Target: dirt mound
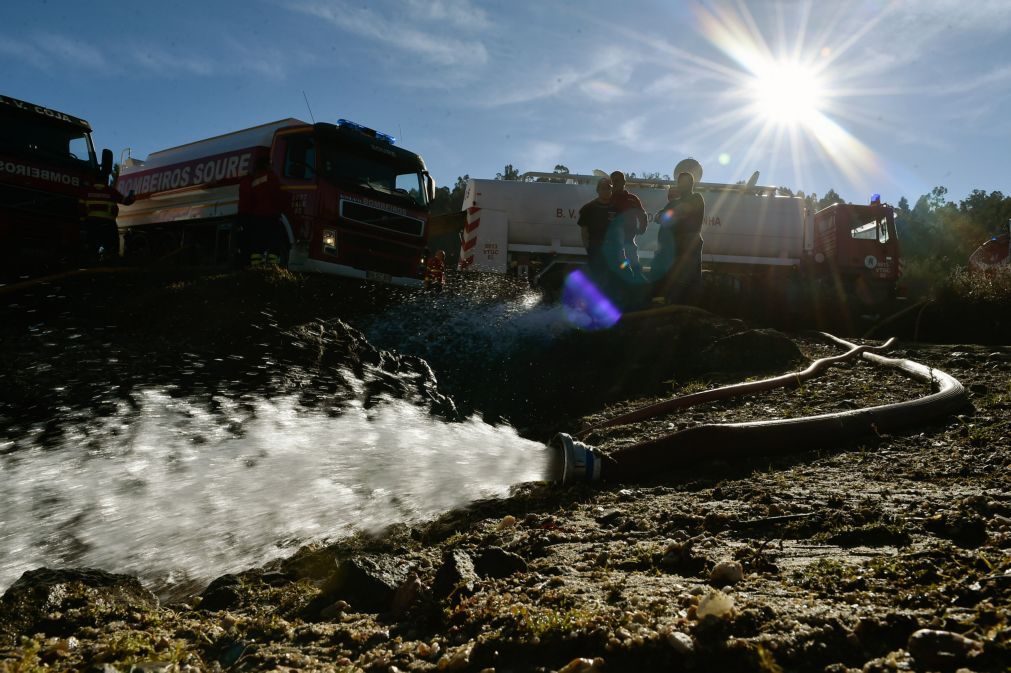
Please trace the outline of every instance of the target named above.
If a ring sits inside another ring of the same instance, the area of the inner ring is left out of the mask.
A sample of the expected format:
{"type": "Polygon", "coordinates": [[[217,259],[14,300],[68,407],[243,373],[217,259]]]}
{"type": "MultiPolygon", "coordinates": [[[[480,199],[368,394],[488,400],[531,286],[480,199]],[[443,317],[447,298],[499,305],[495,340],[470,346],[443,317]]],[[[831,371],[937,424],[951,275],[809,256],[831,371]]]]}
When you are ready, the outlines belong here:
{"type": "Polygon", "coordinates": [[[0,428],[13,443],[30,431],[43,441],[60,437],[63,425],[77,423],[96,415],[114,414],[120,404],[135,406],[134,394],[141,389],[160,388],[175,396],[203,399],[213,407],[213,398],[220,395],[239,400],[254,396],[296,393],[304,406],[340,412],[341,407],[355,398],[368,407],[384,399],[404,399],[425,405],[450,419],[457,416],[452,400],[439,393],[432,370],[420,359],[377,349],[340,316],[351,317],[397,298],[394,290],[330,279],[302,278],[277,270],[207,276],[126,272],[73,276],[5,295],[7,320],[0,327],[0,428]]]}

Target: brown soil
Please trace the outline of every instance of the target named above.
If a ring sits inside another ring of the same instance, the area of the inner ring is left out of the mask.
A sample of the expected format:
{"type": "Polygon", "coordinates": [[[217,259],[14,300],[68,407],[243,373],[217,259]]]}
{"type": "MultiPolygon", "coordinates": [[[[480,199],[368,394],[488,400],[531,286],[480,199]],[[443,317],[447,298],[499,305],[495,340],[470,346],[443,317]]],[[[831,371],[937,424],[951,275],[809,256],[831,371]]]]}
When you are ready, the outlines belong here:
{"type": "MultiPolygon", "coordinates": [[[[311,545],[284,561],[217,580],[203,593],[157,607],[120,587],[116,600],[69,577],[59,598],[18,605],[19,615],[0,609],[0,671],[69,670],[173,670],[564,671],[717,670],[792,671],[1007,670],[1011,649],[1007,606],[1011,597],[1011,346],[904,344],[889,353],[941,369],[962,381],[971,403],[964,413],[898,434],[870,436],[859,444],[803,446],[787,457],[711,462],[632,484],[520,485],[509,499],[483,502],[417,527],[397,526],[378,537],[358,536],[329,546],[311,545]],[[727,562],[737,561],[744,575],[739,579],[727,562]]],[[[167,297],[164,282],[127,275],[126,292],[98,275],[38,292],[0,297],[12,319],[3,321],[2,384],[7,440],[15,442],[21,417],[46,418],[58,404],[73,409],[108,373],[81,366],[62,401],[48,401],[46,387],[69,370],[45,352],[81,342],[78,359],[98,361],[104,342],[92,335],[113,315],[163,315],[148,302],[167,297]],[[88,323],[81,339],[65,340],[68,327],[88,323]],[[25,334],[43,322],[63,336],[25,334]],[[83,293],[95,300],[86,312],[71,300],[83,293]]],[[[171,311],[193,311],[195,331],[174,326],[169,312],[157,324],[125,328],[112,341],[132,378],[167,383],[172,377],[143,357],[170,366],[182,351],[208,357],[208,325],[222,326],[216,302],[242,284],[242,300],[226,322],[237,330],[265,314],[278,329],[291,329],[319,310],[353,321],[376,307],[405,299],[400,293],[364,287],[353,301],[330,280],[292,280],[284,275],[171,280],[195,286],[171,311]],[[166,335],[138,349],[137,336],[166,335]]],[[[802,416],[912,399],[928,393],[925,386],[864,361],[853,361],[795,388],[728,400],[593,433],[586,441],[608,451],[694,425],[802,416]]],[[[779,358],[752,371],[716,371],[698,364],[659,371],[641,387],[628,383],[550,418],[530,418],[531,434],[542,439],[554,430],[574,431],[671,395],[802,368],[807,361],[842,351],[813,336],[790,334],[804,359],[779,358]]],[[[745,326],[689,309],[671,312],[637,334],[693,339],[704,332],[680,328],[703,322],[714,339],[745,326]]],[[[453,413],[436,398],[420,396],[441,414],[453,413]]],[[[584,335],[605,348],[608,336],[584,335]]]]}

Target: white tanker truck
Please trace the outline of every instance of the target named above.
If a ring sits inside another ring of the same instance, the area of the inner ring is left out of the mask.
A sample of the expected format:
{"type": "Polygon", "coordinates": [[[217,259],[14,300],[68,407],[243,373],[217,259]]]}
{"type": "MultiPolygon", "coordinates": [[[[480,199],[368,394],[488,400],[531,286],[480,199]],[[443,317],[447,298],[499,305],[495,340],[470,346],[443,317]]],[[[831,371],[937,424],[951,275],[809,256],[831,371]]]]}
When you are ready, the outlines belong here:
{"type": "MultiPolygon", "coordinates": [[[[878,203],[868,205],[834,204],[812,214],[802,198],[776,195],[776,188],[755,186],[757,172],[747,184],[695,183],[707,202],[703,231],[703,264],[708,276],[729,279],[732,284],[796,286],[800,283],[857,299],[862,306],[880,305],[894,298],[900,260],[892,207],[878,203]]],[[[467,183],[463,207],[467,222],[461,234],[460,270],[517,274],[550,291],[560,286],[567,273],[588,261],[577,222],[580,207],[595,198],[596,176],[547,173],[525,173],[521,181],[473,179],[467,183]]],[[[628,179],[627,188],[639,197],[650,216],[667,203],[667,188],[674,181],[628,179]]],[[[640,260],[647,269],[657,247],[658,225],[654,221],[638,240],[640,260]]]]}

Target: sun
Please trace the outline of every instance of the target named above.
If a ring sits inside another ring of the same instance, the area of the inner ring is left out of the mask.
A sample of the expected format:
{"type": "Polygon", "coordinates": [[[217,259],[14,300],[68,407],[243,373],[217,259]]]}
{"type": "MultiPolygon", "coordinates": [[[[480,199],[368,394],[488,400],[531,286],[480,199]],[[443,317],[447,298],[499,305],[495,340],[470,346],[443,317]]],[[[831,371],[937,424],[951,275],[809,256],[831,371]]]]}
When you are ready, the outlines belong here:
{"type": "Polygon", "coordinates": [[[823,87],[816,69],[801,64],[782,61],[770,61],[762,67],[755,69],[754,75],[747,87],[757,113],[765,122],[786,127],[808,126],[815,122],[819,116],[825,99],[823,87]]]}

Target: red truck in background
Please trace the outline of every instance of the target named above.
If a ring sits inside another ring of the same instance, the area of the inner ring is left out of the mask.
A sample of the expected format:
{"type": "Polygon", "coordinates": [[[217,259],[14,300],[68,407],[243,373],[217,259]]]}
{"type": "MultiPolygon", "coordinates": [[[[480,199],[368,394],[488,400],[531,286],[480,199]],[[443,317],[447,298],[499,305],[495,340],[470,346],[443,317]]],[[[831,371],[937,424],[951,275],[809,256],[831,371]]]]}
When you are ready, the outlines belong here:
{"type": "Polygon", "coordinates": [[[310,124],[296,119],[285,119],[153,153],[145,161],[125,160],[116,185],[121,193],[134,192],[136,201],[120,209],[119,226],[126,255],[161,257],[178,255],[190,262],[230,263],[266,259],[293,270],[326,273],[420,287],[429,208],[435,185],[420,156],[397,146],[393,137],[349,121],[310,124]]]}
{"type": "Polygon", "coordinates": [[[103,150],[101,162],[97,161],[89,123],[83,119],[39,105],[0,95],[0,261],[4,270],[31,271],[52,264],[85,262],[115,255],[120,247],[115,220],[119,195],[109,185],[113,157],[110,150],[103,150]]]}

